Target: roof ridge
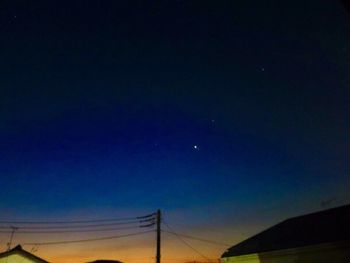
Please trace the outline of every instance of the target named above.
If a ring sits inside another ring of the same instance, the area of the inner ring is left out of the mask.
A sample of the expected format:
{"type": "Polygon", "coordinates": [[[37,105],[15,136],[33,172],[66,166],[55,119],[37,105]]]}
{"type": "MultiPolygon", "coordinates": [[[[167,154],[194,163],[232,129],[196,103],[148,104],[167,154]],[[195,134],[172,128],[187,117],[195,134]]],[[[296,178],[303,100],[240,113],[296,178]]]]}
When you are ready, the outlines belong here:
{"type": "Polygon", "coordinates": [[[312,212],[308,213],[295,216],[288,218],[283,221],[281,221],[281,223],[285,221],[287,221],[298,218],[302,218],[301,217],[313,215],[321,213],[326,213],[333,210],[341,209],[346,207],[350,207],[350,204],[347,204],[339,206],[335,207],[329,208],[323,210],[319,210],[312,212]]]}

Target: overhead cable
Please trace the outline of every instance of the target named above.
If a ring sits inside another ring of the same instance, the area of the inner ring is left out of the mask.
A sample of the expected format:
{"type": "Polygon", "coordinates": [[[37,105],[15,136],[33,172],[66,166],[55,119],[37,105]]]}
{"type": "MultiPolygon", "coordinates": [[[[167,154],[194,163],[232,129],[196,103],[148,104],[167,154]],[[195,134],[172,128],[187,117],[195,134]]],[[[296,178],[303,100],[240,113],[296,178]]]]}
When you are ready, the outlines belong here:
{"type": "Polygon", "coordinates": [[[152,213],[147,215],[142,216],[138,216],[137,219],[139,219],[148,218],[156,215],[156,213],[152,213]]]}
{"type": "Polygon", "coordinates": [[[115,218],[106,219],[88,220],[67,221],[0,221],[0,224],[80,224],[91,223],[108,222],[121,221],[134,220],[151,217],[152,216],[154,216],[154,214],[148,214],[150,215],[135,217],[115,218]]]}
{"type": "MultiPolygon", "coordinates": [[[[98,224],[80,225],[71,225],[65,226],[67,225],[51,226],[53,225],[47,226],[24,226],[16,225],[18,228],[23,229],[43,229],[41,230],[48,229],[67,229],[86,228],[103,227],[107,226],[126,225],[140,224],[144,221],[138,220],[134,220],[132,221],[121,222],[113,223],[98,224]]],[[[10,227],[8,226],[0,226],[0,229],[7,229],[10,227]]]]}
{"type": "MultiPolygon", "coordinates": [[[[38,231],[40,230],[34,231],[23,231],[19,230],[15,233],[22,234],[49,234],[58,233],[56,234],[63,233],[80,233],[95,232],[99,232],[112,231],[121,230],[134,229],[142,227],[149,227],[147,226],[132,226],[130,227],[109,228],[92,229],[76,230],[50,230],[38,231]]],[[[11,233],[11,231],[0,231],[0,233],[11,233]]]]}
{"type": "Polygon", "coordinates": [[[169,225],[164,222],[164,221],[163,219],[163,224],[168,228],[171,230],[172,234],[173,234],[183,243],[199,255],[210,263],[212,263],[214,262],[199,251],[192,246],[187,242],[179,235],[175,232],[173,230],[169,225]]]}
{"type": "Polygon", "coordinates": [[[198,237],[196,237],[188,235],[178,233],[171,231],[164,230],[162,231],[170,234],[171,234],[180,236],[186,238],[200,241],[208,243],[211,243],[217,245],[224,246],[226,247],[231,245],[215,241],[205,239],[198,237]]]}
{"type": "Polygon", "coordinates": [[[139,232],[122,235],[108,236],[97,238],[86,239],[74,240],[57,241],[49,242],[45,242],[27,243],[23,243],[23,245],[41,245],[39,246],[48,245],[56,245],[65,244],[76,243],[89,242],[105,240],[115,239],[141,235],[149,233],[154,232],[154,230],[149,230],[147,231],[139,232]]]}

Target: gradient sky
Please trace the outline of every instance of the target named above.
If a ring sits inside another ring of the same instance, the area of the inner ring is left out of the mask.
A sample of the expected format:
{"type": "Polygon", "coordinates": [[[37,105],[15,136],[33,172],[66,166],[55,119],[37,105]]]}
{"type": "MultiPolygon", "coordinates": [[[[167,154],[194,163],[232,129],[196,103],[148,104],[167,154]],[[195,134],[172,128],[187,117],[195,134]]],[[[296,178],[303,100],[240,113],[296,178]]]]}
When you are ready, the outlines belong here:
{"type": "MultiPolygon", "coordinates": [[[[230,244],[235,243],[288,217],[350,202],[349,152],[350,144],[350,16],[339,1],[320,0],[300,1],[85,1],[29,1],[5,0],[0,2],[0,132],[1,220],[55,220],[93,219],[123,216],[136,216],[162,209],[166,221],[177,231],[230,244]]],[[[79,263],[99,258],[112,258],[131,263],[154,261],[156,238],[152,235],[113,241],[39,248],[36,254],[57,263],[79,263]]],[[[173,236],[164,234],[163,263],[177,263],[203,259],[173,236]]],[[[219,258],[226,248],[195,241],[186,240],[210,259],[219,258]]],[[[35,242],[79,237],[75,236],[24,236],[17,233],[13,243],[35,242]]],[[[5,249],[10,234],[0,234],[1,249],[5,249]]]]}

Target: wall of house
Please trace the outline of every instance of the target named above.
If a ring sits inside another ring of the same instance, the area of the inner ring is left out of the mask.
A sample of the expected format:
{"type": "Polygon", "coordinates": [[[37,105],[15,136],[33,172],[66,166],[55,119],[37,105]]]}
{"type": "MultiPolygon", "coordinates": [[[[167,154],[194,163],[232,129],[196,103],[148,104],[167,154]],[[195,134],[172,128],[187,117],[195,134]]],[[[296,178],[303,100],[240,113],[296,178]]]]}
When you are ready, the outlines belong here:
{"type": "Polygon", "coordinates": [[[308,263],[312,262],[323,263],[350,263],[350,242],[339,244],[329,244],[318,246],[313,246],[295,249],[289,249],[272,252],[263,253],[246,255],[233,257],[222,258],[221,261],[223,263],[308,263]]]}
{"type": "Polygon", "coordinates": [[[22,255],[17,254],[13,254],[8,256],[0,258],[0,263],[37,263],[37,261],[32,260],[22,256],[22,255]]]}

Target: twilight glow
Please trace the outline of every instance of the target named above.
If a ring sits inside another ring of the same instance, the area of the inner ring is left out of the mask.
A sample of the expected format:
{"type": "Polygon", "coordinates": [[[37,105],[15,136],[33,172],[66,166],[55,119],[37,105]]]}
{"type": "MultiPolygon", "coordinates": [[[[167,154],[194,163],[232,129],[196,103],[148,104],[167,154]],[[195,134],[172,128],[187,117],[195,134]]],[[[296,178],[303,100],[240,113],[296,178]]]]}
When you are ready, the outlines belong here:
{"type": "MultiPolygon", "coordinates": [[[[162,232],[162,263],[215,262],[228,247],[288,217],[347,203],[350,199],[349,122],[350,17],[340,1],[313,0],[309,1],[240,1],[152,1],[145,3],[138,1],[6,1],[0,4],[0,168],[2,190],[0,194],[0,221],[50,221],[93,220],[144,215],[161,209],[166,223],[177,233],[220,243],[216,244],[182,237],[190,246],[171,233],[162,232]]],[[[20,228],[13,234],[12,245],[22,244],[25,249],[49,261],[57,263],[82,263],[100,259],[115,259],[126,263],[155,262],[155,233],[94,242],[53,245],[24,245],[45,242],[85,239],[132,233],[135,229],[115,230],[102,232],[38,234],[22,233],[20,228]]],[[[2,250],[6,250],[14,224],[1,224],[0,241],[2,250]]],[[[162,230],[171,231],[163,224],[162,230]]]]}

